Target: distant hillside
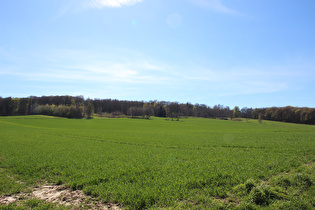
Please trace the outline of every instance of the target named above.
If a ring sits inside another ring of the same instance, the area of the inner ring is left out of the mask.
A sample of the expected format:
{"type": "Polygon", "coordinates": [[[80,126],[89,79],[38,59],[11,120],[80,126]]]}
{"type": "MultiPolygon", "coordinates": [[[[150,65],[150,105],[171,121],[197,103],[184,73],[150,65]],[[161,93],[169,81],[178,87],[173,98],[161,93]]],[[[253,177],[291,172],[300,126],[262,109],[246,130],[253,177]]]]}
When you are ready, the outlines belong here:
{"type": "Polygon", "coordinates": [[[73,118],[89,118],[94,113],[102,116],[106,113],[112,116],[121,115],[127,115],[133,117],[140,117],[149,118],[150,116],[176,118],[185,117],[222,118],[220,119],[235,118],[249,118],[263,120],[268,120],[307,124],[315,124],[315,108],[299,107],[293,107],[289,106],[283,107],[257,108],[249,108],[245,107],[240,109],[237,105],[232,110],[229,106],[217,105],[211,107],[204,104],[197,104],[162,101],[131,101],[112,99],[86,99],[82,96],[45,96],[39,97],[31,96],[26,98],[14,98],[10,97],[4,98],[0,97],[0,116],[30,115],[39,114],[73,118]]]}

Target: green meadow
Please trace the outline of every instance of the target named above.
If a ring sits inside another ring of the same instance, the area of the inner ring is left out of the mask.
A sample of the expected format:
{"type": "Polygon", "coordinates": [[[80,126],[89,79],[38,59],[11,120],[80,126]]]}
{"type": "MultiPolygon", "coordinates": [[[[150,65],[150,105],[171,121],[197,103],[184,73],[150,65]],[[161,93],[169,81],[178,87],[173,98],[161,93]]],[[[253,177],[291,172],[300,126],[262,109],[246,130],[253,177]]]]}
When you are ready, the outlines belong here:
{"type": "Polygon", "coordinates": [[[85,193],[106,202],[116,203],[127,209],[157,209],[161,208],[180,209],[269,209],[315,209],[315,184],[315,126],[266,121],[260,123],[256,120],[235,121],[197,118],[184,118],[177,121],[166,120],[162,118],[141,119],[121,118],[69,119],[44,116],[17,116],[13,117],[0,117],[0,196],[17,193],[42,182],[66,185],[74,190],[79,189],[85,193]]]}

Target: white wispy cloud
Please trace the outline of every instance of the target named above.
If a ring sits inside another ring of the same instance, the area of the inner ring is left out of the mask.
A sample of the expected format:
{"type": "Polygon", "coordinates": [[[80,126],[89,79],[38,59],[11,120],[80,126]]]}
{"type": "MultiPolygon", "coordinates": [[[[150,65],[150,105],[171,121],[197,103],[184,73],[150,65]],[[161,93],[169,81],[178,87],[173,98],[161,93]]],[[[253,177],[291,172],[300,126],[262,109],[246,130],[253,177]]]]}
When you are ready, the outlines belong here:
{"type": "Polygon", "coordinates": [[[130,6],[143,1],[144,0],[90,0],[89,5],[90,6],[95,8],[99,8],[100,9],[104,7],[115,7],[130,6]]]}
{"type": "Polygon", "coordinates": [[[129,58],[125,58],[121,59],[122,55],[109,55],[105,53],[90,51],[73,50],[61,49],[47,52],[42,55],[29,53],[26,60],[20,60],[19,57],[26,57],[23,54],[14,56],[9,53],[4,51],[0,51],[0,55],[3,55],[5,60],[9,61],[10,65],[4,64],[0,70],[0,74],[24,78],[24,80],[33,81],[64,82],[85,82],[100,83],[104,82],[109,83],[132,84],[151,84],[162,83],[168,78],[158,76],[160,72],[166,68],[164,66],[153,61],[147,61],[151,59],[141,58],[139,59],[132,56],[129,58]],[[104,61],[104,57],[110,58],[104,61]],[[31,71],[26,71],[26,69],[31,69],[31,71]],[[39,62],[34,63],[36,59],[39,62]]]}
{"type": "Polygon", "coordinates": [[[240,14],[240,13],[234,10],[229,8],[222,3],[222,0],[188,0],[190,1],[194,4],[202,7],[208,9],[218,11],[218,12],[233,15],[240,14]]]}
{"type": "MultiPolygon", "coordinates": [[[[30,85],[54,84],[62,89],[69,89],[69,84],[72,90],[78,92],[82,91],[89,96],[87,88],[110,93],[113,89],[128,96],[140,95],[144,92],[151,92],[155,94],[160,94],[162,98],[180,97],[181,93],[184,97],[206,97],[210,94],[212,96],[232,96],[249,94],[270,93],[292,90],[311,80],[314,74],[314,62],[305,60],[277,65],[242,66],[228,69],[212,66],[192,64],[180,66],[175,64],[162,63],[151,58],[128,51],[125,52],[121,50],[114,52],[110,50],[103,50],[111,53],[89,50],[72,50],[62,49],[51,51],[45,51],[40,54],[36,52],[20,53],[3,50],[0,49],[0,56],[3,61],[0,67],[0,83],[5,82],[5,78],[14,78],[15,83],[23,84],[30,89],[30,85]]],[[[114,91],[111,95],[115,96],[114,91]]]]}

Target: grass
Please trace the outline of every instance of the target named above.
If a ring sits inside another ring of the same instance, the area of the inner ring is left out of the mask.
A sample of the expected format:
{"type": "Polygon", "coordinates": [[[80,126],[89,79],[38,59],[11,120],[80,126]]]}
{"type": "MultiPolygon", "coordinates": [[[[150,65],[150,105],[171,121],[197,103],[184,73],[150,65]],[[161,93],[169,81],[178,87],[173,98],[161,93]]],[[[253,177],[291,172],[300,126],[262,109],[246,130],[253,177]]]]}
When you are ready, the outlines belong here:
{"type": "Polygon", "coordinates": [[[40,210],[50,210],[61,209],[68,210],[72,208],[72,206],[68,206],[68,207],[60,205],[54,204],[56,203],[51,203],[47,202],[37,199],[33,198],[35,199],[22,200],[24,201],[19,202],[18,206],[17,203],[11,203],[7,205],[4,205],[0,206],[0,210],[9,210],[16,209],[20,210],[22,209],[29,210],[27,209],[40,210]]]}
{"type": "Polygon", "coordinates": [[[105,202],[114,202],[131,209],[156,208],[224,208],[286,208],[301,205],[309,209],[314,208],[314,200],[310,198],[314,193],[314,169],[315,155],[315,126],[264,121],[261,125],[257,121],[228,121],[209,119],[186,118],[179,121],[167,121],[161,118],[154,118],[150,120],[117,118],[96,118],[92,120],[80,119],[69,119],[41,116],[20,116],[18,117],[0,117],[0,180],[8,174],[16,180],[21,180],[23,184],[13,183],[11,187],[0,187],[0,195],[14,193],[43,180],[49,182],[66,185],[74,189],[82,189],[86,194],[101,198],[105,202]]]}

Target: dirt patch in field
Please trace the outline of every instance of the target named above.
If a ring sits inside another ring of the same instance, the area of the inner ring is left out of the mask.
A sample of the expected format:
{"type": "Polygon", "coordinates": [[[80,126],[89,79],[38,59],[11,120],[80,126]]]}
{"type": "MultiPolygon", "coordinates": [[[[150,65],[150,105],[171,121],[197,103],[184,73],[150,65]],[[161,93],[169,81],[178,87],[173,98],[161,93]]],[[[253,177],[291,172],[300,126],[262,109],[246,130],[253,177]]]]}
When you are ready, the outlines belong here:
{"type": "Polygon", "coordinates": [[[28,199],[37,198],[43,200],[47,202],[51,202],[56,203],[67,206],[72,205],[77,208],[84,207],[90,209],[108,209],[117,210],[122,208],[115,204],[108,203],[104,203],[84,194],[82,191],[78,190],[74,191],[64,186],[48,185],[44,185],[33,189],[33,193],[20,193],[15,195],[5,196],[0,197],[0,205],[6,205],[12,203],[17,202],[28,199]]]}

